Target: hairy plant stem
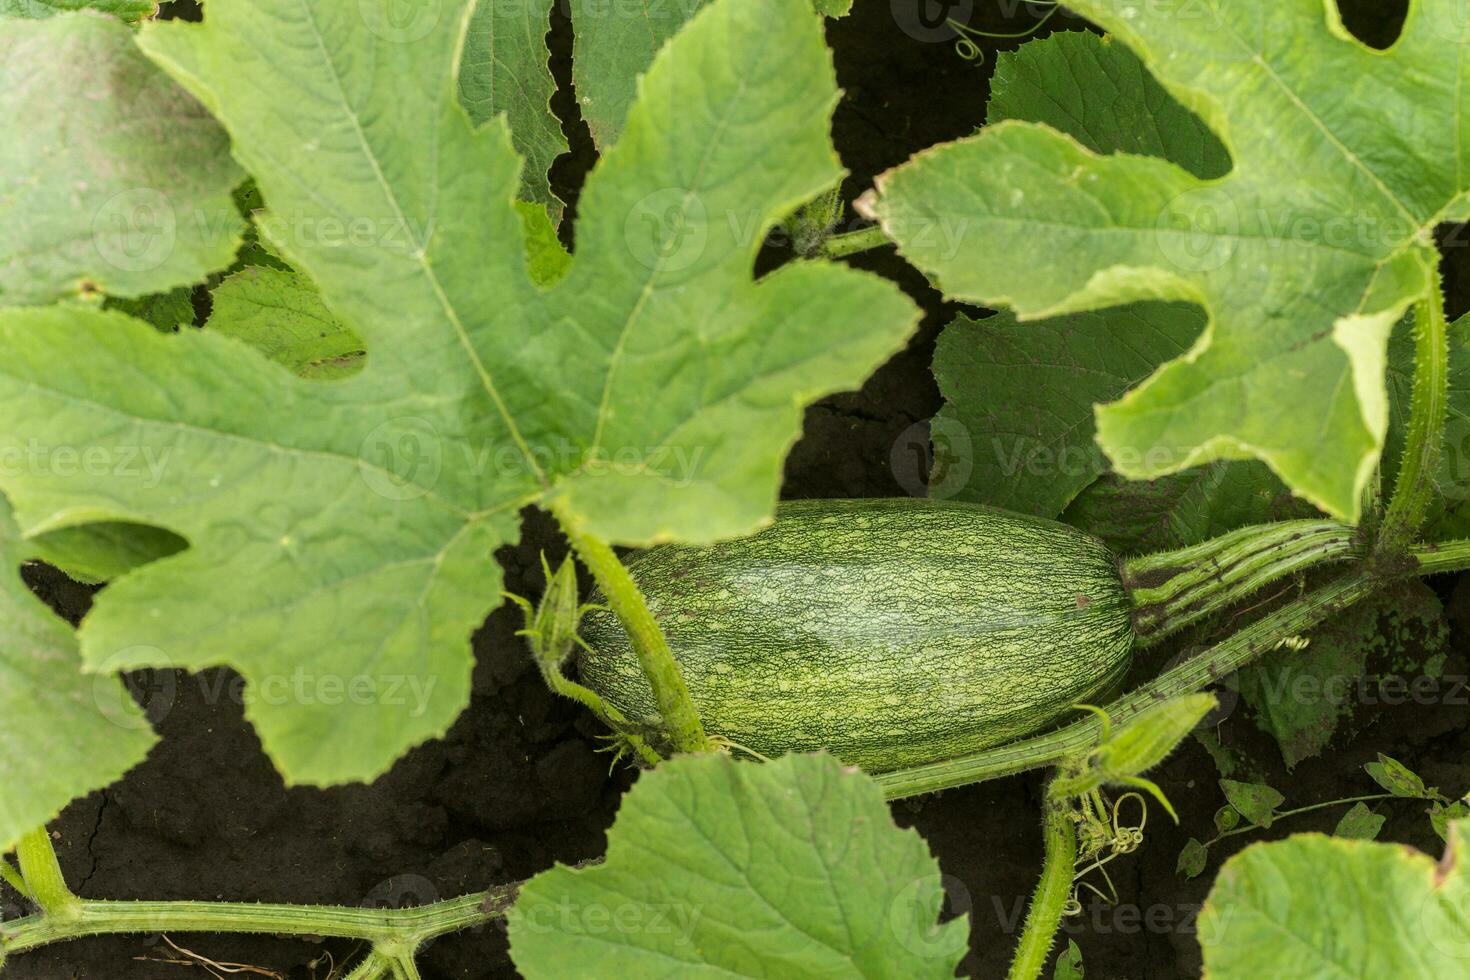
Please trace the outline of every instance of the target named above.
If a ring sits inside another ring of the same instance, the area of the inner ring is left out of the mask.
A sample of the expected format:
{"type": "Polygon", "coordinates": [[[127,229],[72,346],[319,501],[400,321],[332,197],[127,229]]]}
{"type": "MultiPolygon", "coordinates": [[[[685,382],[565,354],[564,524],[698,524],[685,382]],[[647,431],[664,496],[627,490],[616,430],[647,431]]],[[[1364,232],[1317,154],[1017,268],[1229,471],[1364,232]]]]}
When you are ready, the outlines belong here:
{"type": "Polygon", "coordinates": [[[1134,622],[1139,647],[1147,647],[1228,606],[1234,605],[1272,582],[1321,563],[1349,560],[1359,554],[1357,530],[1329,520],[1302,520],[1247,527],[1187,548],[1124,560],[1121,573],[1135,605],[1134,622]]]}
{"type": "Polygon", "coordinates": [[[1077,832],[1068,801],[1048,795],[1044,808],[1044,864],[1008,976],[1009,980],[1036,980],[1046,967],[1072,886],[1077,856],[1077,832]]]}
{"type": "Polygon", "coordinates": [[[663,757],[637,732],[633,731],[628,719],[619,711],[606,703],[595,692],[581,684],[567,678],[553,665],[541,664],[542,679],[553,692],[578,702],[591,712],[607,727],[625,741],[627,748],[637,755],[644,765],[653,766],[663,761],[663,757]]]}
{"type": "Polygon", "coordinates": [[[374,948],[344,980],[381,980],[392,975],[394,967],[392,960],[386,957],[374,948]]]}
{"type": "Polygon", "coordinates": [[[65,881],[48,831],[43,827],[28,833],[21,840],[17,848],[17,856],[28,896],[46,915],[55,918],[66,918],[72,915],[80,900],[70,890],[65,881]]]}
{"type": "Polygon", "coordinates": [[[839,258],[894,244],[879,225],[828,237],[817,249],[815,255],[831,259],[839,258]]]}
{"type": "MultiPolygon", "coordinates": [[[[1278,646],[1284,638],[1304,632],[1368,595],[1381,584],[1368,569],[1359,567],[1258,619],[1206,651],[1182,663],[1104,707],[1114,726],[1124,724],[1156,703],[1199,691],[1244,666],[1278,646]]],[[[1091,752],[1100,742],[1103,727],[1100,718],[1091,716],[1068,726],[1016,742],[960,757],[874,776],[888,799],[897,799],[989,780],[1054,764],[1091,752]]],[[[1462,551],[1462,568],[1470,564],[1470,541],[1462,551]]]]}
{"type": "Polygon", "coordinates": [[[0,880],[2,880],[24,898],[30,898],[29,891],[19,871],[4,859],[0,857],[0,880]]]}
{"type": "Polygon", "coordinates": [[[1417,562],[1419,574],[1430,574],[1459,571],[1470,567],[1470,539],[1459,539],[1440,543],[1420,545],[1410,549],[1410,556],[1417,562]]]}
{"type": "Polygon", "coordinates": [[[588,567],[602,590],[608,605],[628,634],[653,692],[673,748],[679,752],[704,752],[710,750],[709,740],[678,666],[664,636],[636,584],[612,548],[600,540],[582,532],[575,519],[559,508],[552,509],[578,555],[588,567]]]}
{"type": "Polygon", "coordinates": [[[1416,357],[1412,400],[1404,453],[1396,483],[1378,537],[1380,548],[1401,549],[1410,542],[1423,524],[1435,492],[1435,478],[1441,455],[1448,400],[1448,339],[1442,292],[1439,283],[1434,282],[1428,297],[1415,306],[1416,357]]]}
{"type": "Polygon", "coordinates": [[[13,954],[60,941],[95,935],[166,932],[217,932],[356,939],[373,943],[389,961],[405,956],[430,939],[478,926],[502,917],[513,903],[519,886],[509,885],[416,908],[391,909],[220,902],[140,902],[73,899],[68,914],[63,917],[44,912],[0,925],[0,953],[13,954]]]}

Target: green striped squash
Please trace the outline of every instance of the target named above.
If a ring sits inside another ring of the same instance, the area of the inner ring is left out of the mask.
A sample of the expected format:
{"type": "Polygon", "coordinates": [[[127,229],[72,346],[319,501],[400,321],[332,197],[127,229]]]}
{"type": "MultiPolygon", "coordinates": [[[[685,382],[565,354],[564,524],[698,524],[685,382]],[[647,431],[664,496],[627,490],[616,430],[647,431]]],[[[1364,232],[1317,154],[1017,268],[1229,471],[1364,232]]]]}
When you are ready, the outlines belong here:
{"type": "MultiPolygon", "coordinates": [[[[1034,732],[1119,682],[1129,666],[1132,641],[1131,606],[1112,555],[1100,542],[1068,526],[978,505],[911,499],[793,501],[780,506],[773,524],[753,536],[708,547],[659,546],[632,557],[629,569],[665,632],[708,731],[765,755],[826,748],[848,763],[878,773],[964,754],[1034,732]]],[[[584,621],[583,635],[593,649],[580,658],[581,679],[630,718],[657,723],[657,708],[626,635],[612,614],[593,611],[584,621]]]]}

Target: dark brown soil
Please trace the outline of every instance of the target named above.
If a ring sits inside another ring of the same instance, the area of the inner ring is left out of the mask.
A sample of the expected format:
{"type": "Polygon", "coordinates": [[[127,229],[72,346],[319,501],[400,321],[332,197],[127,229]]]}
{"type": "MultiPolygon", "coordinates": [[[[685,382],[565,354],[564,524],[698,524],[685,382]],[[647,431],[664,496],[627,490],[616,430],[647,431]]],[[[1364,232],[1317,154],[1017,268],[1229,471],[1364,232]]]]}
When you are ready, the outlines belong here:
{"type": "MultiPolygon", "coordinates": [[[[596,857],[631,774],[609,771],[591,723],[545,691],[503,609],[477,634],[474,702],[446,740],[417,749],[372,787],[285,790],[242,717],[237,680],[227,673],[143,675],[133,679],[164,739],[148,761],[115,787],[75,803],[54,826],[68,877],[85,896],[125,899],[219,899],[335,903],[417,904],[532,875],[550,864],[596,857]]],[[[916,40],[897,27],[894,11],[917,5],[899,0],[859,0],[854,16],[829,28],[846,97],[837,115],[836,141],[850,170],[849,196],[920,148],[968,134],[983,122],[988,70],[959,59],[948,42],[916,40]]],[[[786,496],[895,496],[922,486],[926,421],[940,404],[928,366],[936,333],[953,313],[911,268],[881,252],[856,261],[903,284],[928,312],[918,338],[858,392],[813,407],[787,469],[786,496]]],[[[1177,829],[1155,808],[1144,850],[1112,864],[1119,904],[1094,903],[1068,929],[1085,953],[1089,977],[1170,980],[1200,974],[1193,922],[1224,847],[1205,876],[1186,882],[1174,873],[1175,856],[1189,835],[1207,837],[1220,797],[1214,763],[1192,742],[1163,767],[1158,779],[1181,812],[1177,829]]],[[[943,866],[952,911],[971,915],[974,942],[963,973],[983,978],[1002,977],[1039,863],[1039,777],[1023,776],[894,806],[898,819],[922,832],[943,866]]],[[[1221,739],[1266,762],[1262,774],[1298,805],[1373,791],[1359,768],[1381,750],[1404,761],[1453,796],[1470,789],[1470,735],[1464,703],[1368,707],[1359,716],[1356,736],[1286,775],[1270,743],[1240,709],[1220,727],[1221,739]]],[[[20,956],[7,967],[6,980],[205,980],[204,969],[163,962],[186,960],[160,936],[84,940],[20,956]]],[[[296,980],[323,980],[355,952],[352,946],[266,938],[179,935],[171,940],[219,962],[248,963],[296,980]]],[[[512,977],[503,932],[493,927],[439,941],[426,953],[424,976],[433,980],[512,977]]],[[[532,517],[523,545],[504,554],[508,589],[535,594],[538,550],[563,548],[549,521],[532,517]]],[[[592,156],[572,98],[558,103],[578,148],[555,171],[559,190],[570,200],[592,156]]],[[[1419,806],[1392,805],[1382,837],[1437,852],[1439,846],[1419,806]]],[[[1392,39],[1395,13],[1365,2],[1348,5],[1351,26],[1380,44],[1392,39]]],[[[73,618],[85,610],[90,594],[53,573],[39,572],[36,585],[73,618]]],[[[1456,650],[1470,650],[1470,588],[1462,584],[1451,600],[1456,650]]],[[[1331,829],[1341,811],[1333,810],[1280,824],[1270,834],[1331,829]]],[[[566,84],[567,23],[557,19],[557,67],[566,84]]],[[[8,915],[20,914],[14,894],[0,890],[8,915]]],[[[1464,656],[1456,655],[1446,670],[1465,674],[1464,656]]],[[[1450,599],[1454,580],[1437,585],[1450,599]]]]}

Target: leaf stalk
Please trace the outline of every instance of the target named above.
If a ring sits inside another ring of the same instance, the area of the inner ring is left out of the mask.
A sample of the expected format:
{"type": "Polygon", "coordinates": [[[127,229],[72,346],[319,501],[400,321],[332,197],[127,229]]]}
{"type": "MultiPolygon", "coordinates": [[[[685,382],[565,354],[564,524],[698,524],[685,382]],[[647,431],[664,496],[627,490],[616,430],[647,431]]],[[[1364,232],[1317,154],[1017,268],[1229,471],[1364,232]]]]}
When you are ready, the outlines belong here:
{"type": "Polygon", "coordinates": [[[46,828],[42,827],[30,832],[23,837],[17,848],[17,857],[29,897],[49,918],[66,919],[73,915],[80,901],[71,891],[65,882],[53,844],[46,828]]]}
{"type": "Polygon", "coordinates": [[[1423,525],[1435,493],[1435,479],[1441,456],[1448,401],[1449,351],[1442,289],[1436,281],[1426,297],[1415,306],[1416,357],[1411,411],[1403,457],[1398,476],[1379,534],[1380,549],[1398,549],[1408,544],[1423,525]]]}
{"type": "Polygon", "coordinates": [[[577,554],[588,567],[602,591],[609,607],[617,617],[631,640],[643,671],[652,689],[672,745],[677,752],[705,752],[711,749],[709,740],[676,661],[660,628],[637,585],[613,549],[602,541],[583,532],[575,519],[563,509],[554,507],[553,511],[577,554]]]}
{"type": "Polygon", "coordinates": [[[1061,921],[1066,904],[1071,894],[1078,849],[1076,826],[1072,816],[1072,809],[1066,800],[1049,794],[1044,809],[1044,864],[1008,976],[1009,980],[1037,980],[1047,964],[1061,921]]]}
{"type": "Polygon", "coordinates": [[[1359,534],[1355,528],[1329,520],[1300,520],[1247,527],[1187,548],[1128,559],[1123,563],[1122,575],[1133,601],[1135,629],[1140,647],[1149,647],[1212,614],[1237,603],[1276,580],[1320,564],[1343,561],[1359,556],[1359,534]]]}

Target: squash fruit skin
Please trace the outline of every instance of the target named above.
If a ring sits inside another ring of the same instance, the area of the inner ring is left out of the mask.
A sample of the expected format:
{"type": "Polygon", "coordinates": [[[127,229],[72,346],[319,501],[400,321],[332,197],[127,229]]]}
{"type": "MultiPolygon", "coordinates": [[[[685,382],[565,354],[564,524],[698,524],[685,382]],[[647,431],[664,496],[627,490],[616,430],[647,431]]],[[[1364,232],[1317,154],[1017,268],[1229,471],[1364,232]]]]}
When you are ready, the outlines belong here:
{"type": "MultiPolygon", "coordinates": [[[[780,504],[773,524],[749,537],[705,547],[659,546],[633,556],[627,565],[669,642],[707,731],[767,756],[826,748],[846,763],[877,773],[966,754],[1035,732],[1122,680],[1129,667],[1133,642],[1132,605],[1113,556],[1100,541],[1065,525],[979,505],[905,498],[797,501],[780,504]]],[[[581,680],[633,720],[657,726],[658,708],[629,641],[614,615],[592,610],[581,630],[591,649],[579,657],[581,680]]]]}

